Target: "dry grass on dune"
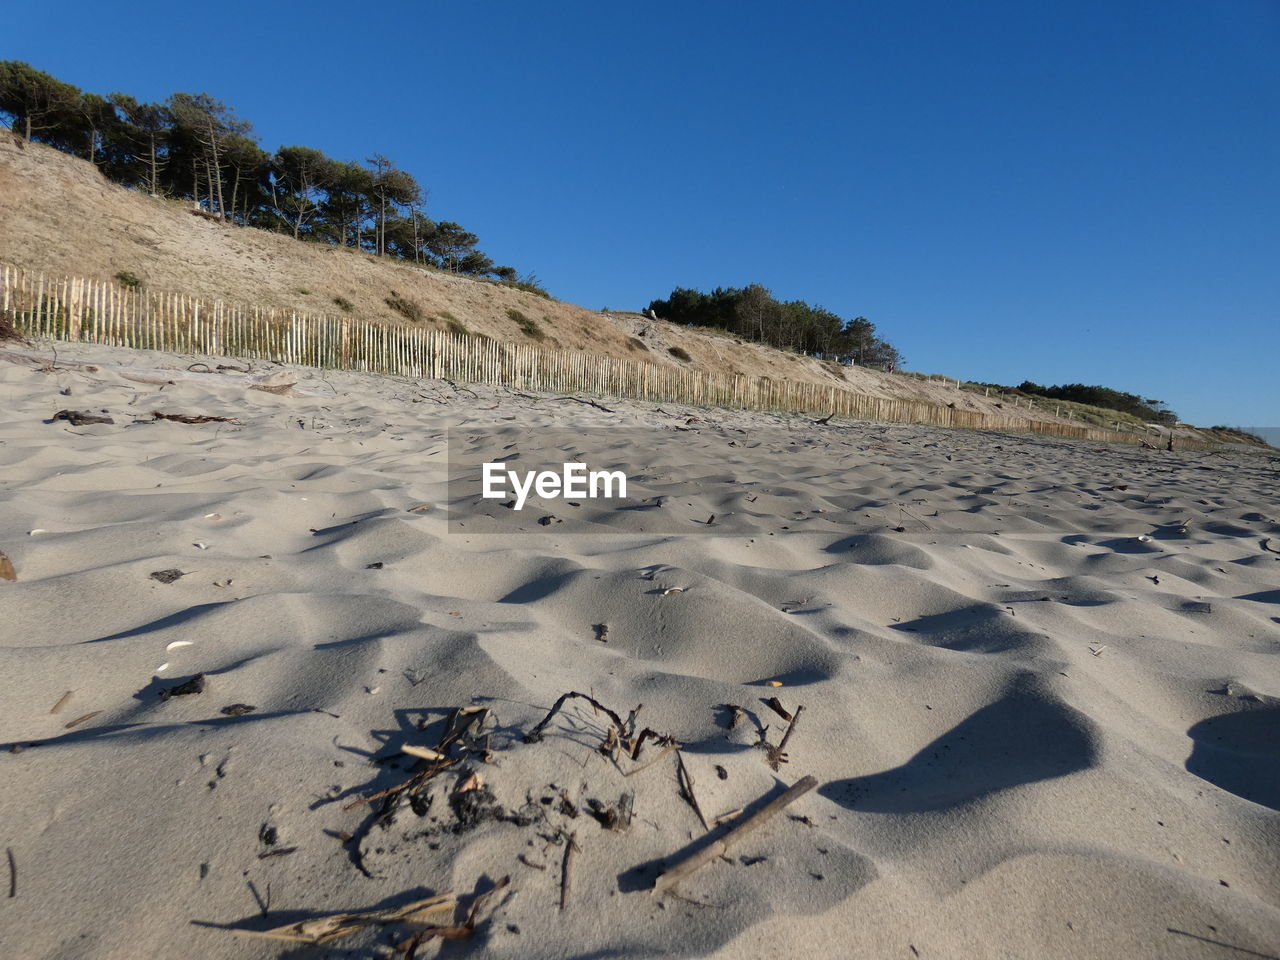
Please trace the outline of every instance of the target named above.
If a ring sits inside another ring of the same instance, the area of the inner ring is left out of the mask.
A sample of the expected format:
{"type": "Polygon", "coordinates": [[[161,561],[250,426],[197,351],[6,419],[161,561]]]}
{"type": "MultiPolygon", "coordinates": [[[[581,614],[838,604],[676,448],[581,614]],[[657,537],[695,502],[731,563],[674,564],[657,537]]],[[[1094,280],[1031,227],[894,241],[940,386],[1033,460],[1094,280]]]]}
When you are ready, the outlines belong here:
{"type": "MultiPolygon", "coordinates": [[[[448,274],[341,248],[303,242],[258,229],[229,227],[192,216],[183,203],[150,197],[108,182],[90,163],[34,143],[19,151],[8,139],[0,142],[0,261],[55,274],[108,278],[127,272],[147,288],[309,314],[349,316],[378,323],[418,325],[511,341],[582,350],[601,355],[644,359],[663,366],[692,367],[709,372],[840,386],[868,396],[955,404],[961,409],[1003,415],[993,399],[955,389],[952,382],[927,381],[838,365],[742,341],[721,332],[692,330],[625,311],[590,310],[495,283],[448,274]]],[[[1037,419],[1055,419],[1037,411],[1037,419]]]]}

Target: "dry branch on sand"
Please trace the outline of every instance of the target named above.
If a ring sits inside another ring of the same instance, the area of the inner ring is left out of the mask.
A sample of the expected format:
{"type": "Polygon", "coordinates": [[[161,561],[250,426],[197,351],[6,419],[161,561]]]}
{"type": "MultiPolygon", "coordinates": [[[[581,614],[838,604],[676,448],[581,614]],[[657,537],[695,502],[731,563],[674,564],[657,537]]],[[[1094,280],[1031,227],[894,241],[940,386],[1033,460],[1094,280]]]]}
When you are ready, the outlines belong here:
{"type": "Polygon", "coordinates": [[[153,410],[152,415],[155,420],[172,421],[187,424],[201,424],[215,422],[220,422],[236,424],[241,422],[235,418],[201,415],[168,414],[153,410]]]}
{"type": "Polygon", "coordinates": [[[638,706],[630,713],[627,723],[623,721],[619,715],[589,695],[573,691],[564,694],[557,700],[548,713],[522,740],[526,743],[536,743],[541,741],[545,728],[558,713],[569,699],[576,698],[587,701],[594,709],[607,715],[613,725],[601,746],[605,753],[612,753],[614,746],[621,747],[632,760],[638,759],[643,745],[647,740],[652,740],[664,746],[674,743],[673,738],[658,733],[647,726],[637,734],[635,730],[637,716],[643,705],[638,706]]]}
{"type": "Polygon", "coordinates": [[[313,945],[320,945],[352,934],[366,927],[419,921],[455,908],[458,902],[455,894],[445,894],[416,901],[397,908],[331,914],[262,931],[228,927],[230,931],[244,936],[289,941],[313,945]]]}
{"type": "Polygon", "coordinates": [[[461,923],[436,924],[425,922],[431,917],[454,911],[460,902],[455,894],[443,894],[415,901],[397,908],[335,913],[260,931],[228,926],[224,928],[239,935],[264,939],[280,940],[311,945],[322,945],[358,932],[368,927],[401,924],[425,924],[422,929],[395,945],[395,949],[409,958],[415,957],[418,946],[432,939],[463,939],[472,936],[479,921],[481,911],[491,898],[509,885],[510,877],[505,875],[490,889],[474,898],[465,918],[461,923]]]}
{"type": "Polygon", "coordinates": [[[408,780],[370,795],[356,799],[343,807],[344,812],[381,799],[394,798],[406,793],[412,796],[421,790],[430,779],[460,762],[464,758],[448,756],[451,746],[464,738],[474,728],[477,733],[481,730],[488,715],[488,708],[472,706],[456,710],[450,717],[439,744],[434,749],[410,745],[401,748],[404,753],[414,756],[428,764],[425,768],[416,772],[408,780]]]}
{"type": "Polygon", "coordinates": [[[818,781],[813,776],[806,776],[760,809],[735,825],[723,836],[679,861],[656,878],[654,886],[655,892],[665,892],[719,856],[725,855],[730,848],[816,786],[818,781]]]}

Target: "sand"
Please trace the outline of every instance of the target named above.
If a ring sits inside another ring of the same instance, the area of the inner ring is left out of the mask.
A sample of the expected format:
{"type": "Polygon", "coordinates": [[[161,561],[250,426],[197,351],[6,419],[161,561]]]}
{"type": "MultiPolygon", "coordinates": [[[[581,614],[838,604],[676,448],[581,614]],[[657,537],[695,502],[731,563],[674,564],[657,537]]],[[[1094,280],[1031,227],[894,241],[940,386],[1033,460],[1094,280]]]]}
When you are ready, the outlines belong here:
{"type": "Polygon", "coordinates": [[[0,585],[0,836],[14,869],[0,859],[0,957],[383,957],[422,926],[389,923],[318,948],[237,934],[454,892],[462,902],[434,922],[464,924],[474,898],[511,879],[482,902],[469,935],[420,943],[417,956],[1250,957],[1280,953],[1280,474],[1265,453],[1174,453],[902,425],[839,423],[605,400],[606,410],[503,390],[301,370],[285,395],[251,389],[245,375],[186,373],[195,358],[60,345],[58,367],[0,358],[0,544],[18,578],[0,585]],[[555,450],[549,436],[634,473],[628,504],[535,501],[521,513],[459,497],[458,464],[555,450]],[[703,818],[755,809],[807,775],[819,786],[666,895],[651,891],[662,869],[705,844],[707,831],[679,785],[682,760],[703,818]],[[636,759],[600,750],[613,721],[582,699],[570,700],[534,744],[523,739],[565,691],[582,691],[619,715],[681,744],[678,754],[649,739],[636,759]],[[405,748],[437,748],[456,709],[481,706],[484,726],[446,746],[450,767],[429,778],[405,748]],[[774,696],[789,714],[804,706],[778,769],[768,762],[788,723],[766,703],[774,696]],[[77,426],[50,418],[61,409],[107,413],[115,423],[77,426]],[[347,807],[416,777],[417,795],[347,807]],[[152,411],[235,418],[201,425],[153,420],[152,411]],[[627,793],[634,812],[622,830],[603,825],[627,793]],[[576,838],[565,907],[561,909],[568,836],[576,838]],[[200,693],[161,696],[201,675],[200,693]]]}

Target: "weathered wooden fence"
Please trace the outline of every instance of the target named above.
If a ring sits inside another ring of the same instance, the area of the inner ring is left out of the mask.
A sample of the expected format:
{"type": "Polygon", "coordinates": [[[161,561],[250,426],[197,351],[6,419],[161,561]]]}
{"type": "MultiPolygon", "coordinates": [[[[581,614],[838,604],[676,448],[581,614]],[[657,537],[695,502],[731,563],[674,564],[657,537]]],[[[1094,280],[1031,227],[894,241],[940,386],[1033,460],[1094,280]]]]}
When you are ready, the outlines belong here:
{"type": "Polygon", "coordinates": [[[710,373],[681,367],[456,334],[417,326],[397,326],[333,316],[314,316],[198,299],[176,293],[143,290],[112,282],[70,277],[54,277],[0,264],[0,306],[28,337],[251,359],[405,376],[513,386],[517,388],[756,410],[822,413],[840,417],[1033,432],[1068,438],[1137,443],[1150,437],[1077,425],[985,414],[932,403],[861,395],[839,386],[710,373]]]}

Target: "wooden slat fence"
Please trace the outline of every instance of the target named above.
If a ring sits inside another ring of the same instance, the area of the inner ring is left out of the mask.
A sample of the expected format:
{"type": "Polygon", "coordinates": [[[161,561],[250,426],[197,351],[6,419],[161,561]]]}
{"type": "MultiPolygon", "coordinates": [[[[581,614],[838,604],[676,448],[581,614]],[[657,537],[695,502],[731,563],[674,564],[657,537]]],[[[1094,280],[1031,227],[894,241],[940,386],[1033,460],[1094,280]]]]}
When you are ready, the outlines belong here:
{"type": "MultiPolygon", "coordinates": [[[[443,379],[537,390],[753,410],[829,414],[844,418],[926,423],[943,426],[1033,432],[1065,438],[1132,443],[1152,440],[1151,436],[1012,416],[997,416],[920,401],[874,397],[830,385],[711,373],[628,358],[611,357],[463,335],[415,326],[396,326],[334,316],[317,316],[204,300],[170,292],[143,290],[108,281],[46,275],[0,264],[0,309],[11,314],[19,330],[28,337],[260,360],[419,378],[443,379]]],[[[1210,446],[1179,440],[1179,447],[1210,446]]]]}

